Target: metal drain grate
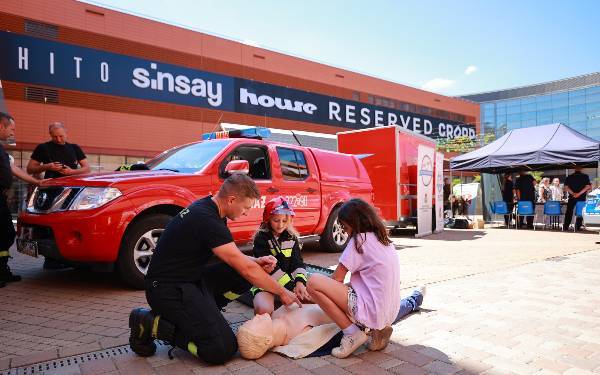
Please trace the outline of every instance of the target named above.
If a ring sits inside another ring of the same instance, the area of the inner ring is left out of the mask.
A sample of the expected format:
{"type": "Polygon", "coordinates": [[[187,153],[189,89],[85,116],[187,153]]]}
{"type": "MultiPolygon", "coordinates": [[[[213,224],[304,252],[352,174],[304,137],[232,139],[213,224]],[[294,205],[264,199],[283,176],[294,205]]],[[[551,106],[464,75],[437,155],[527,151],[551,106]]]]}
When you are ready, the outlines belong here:
{"type": "MultiPolygon", "coordinates": [[[[81,364],[95,360],[115,358],[132,352],[129,345],[125,345],[104,350],[58,359],[26,366],[0,371],[0,375],[29,375],[58,372],[70,368],[76,369],[81,364]]],[[[236,335],[239,328],[245,321],[230,323],[230,326],[236,335]]],[[[169,345],[156,340],[157,347],[169,347],[169,345]]]]}

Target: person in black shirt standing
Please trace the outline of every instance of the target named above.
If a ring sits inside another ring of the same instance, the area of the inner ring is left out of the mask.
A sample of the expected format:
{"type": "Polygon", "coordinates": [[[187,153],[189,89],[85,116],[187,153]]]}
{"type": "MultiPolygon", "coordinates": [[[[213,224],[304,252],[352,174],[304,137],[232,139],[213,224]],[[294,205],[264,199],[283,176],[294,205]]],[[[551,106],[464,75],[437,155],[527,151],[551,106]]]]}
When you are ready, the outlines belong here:
{"type": "MultiPolygon", "coordinates": [[[[514,187],[517,192],[518,201],[529,201],[533,204],[535,204],[535,180],[532,175],[528,174],[523,170],[519,172],[519,176],[516,181],[514,187]]],[[[533,229],[533,216],[527,216],[527,229],[533,229]]],[[[519,216],[519,227],[523,227],[523,217],[519,216]]]]}
{"type": "MultiPolygon", "coordinates": [[[[8,265],[8,261],[10,256],[9,249],[13,244],[16,235],[12,219],[12,215],[7,201],[6,192],[11,187],[13,175],[33,184],[38,184],[40,181],[28,175],[22,170],[10,162],[11,158],[0,143],[0,287],[4,287],[9,282],[20,281],[21,277],[12,273],[8,265]]],[[[0,112],[0,141],[6,141],[14,136],[16,126],[12,117],[6,113],[0,112]]]]}
{"type": "Polygon", "coordinates": [[[301,304],[296,295],[283,287],[269,276],[277,261],[272,255],[256,258],[244,255],[237,247],[226,224],[226,218],[233,220],[246,214],[260,196],[258,189],[250,177],[240,174],[234,174],[226,179],[216,195],[199,199],[183,210],[168,223],[158,242],[146,276],[146,296],[152,311],[141,308],[135,309],[130,313],[129,325],[131,329],[130,344],[133,351],[141,356],[152,356],[156,349],[154,339],[166,341],[185,350],[211,364],[221,364],[231,358],[237,350],[237,339],[220,310],[229,302],[250,289],[251,283],[278,296],[284,305],[301,304]],[[213,255],[224,263],[207,264],[213,255]]]}
{"type": "Polygon", "coordinates": [[[451,187],[449,181],[450,180],[446,177],[443,181],[444,182],[443,189],[443,206],[444,210],[449,210],[450,208],[450,203],[451,187]]]}
{"type": "Polygon", "coordinates": [[[40,144],[34,149],[27,167],[27,172],[34,175],[40,174],[44,171],[44,178],[54,178],[73,175],[89,173],[90,169],[86,156],[80,147],[76,144],[66,142],[67,138],[67,133],[63,124],[59,122],[49,124],[49,132],[51,141],[40,144]]]}
{"type": "MultiPolygon", "coordinates": [[[[44,172],[44,178],[46,179],[87,173],[91,172],[85,155],[81,148],[76,144],[67,143],[67,133],[63,123],[56,122],[49,125],[49,132],[51,141],[37,145],[32,154],[27,166],[27,172],[37,176],[44,172]],[[77,168],[80,164],[81,168],[77,168]]],[[[43,269],[60,269],[68,267],[68,266],[56,260],[45,257],[43,269]]]]}
{"type": "Polygon", "coordinates": [[[507,209],[510,214],[504,216],[505,223],[508,228],[509,225],[512,218],[512,212],[514,208],[514,185],[512,180],[512,176],[510,173],[506,173],[504,177],[504,183],[502,193],[503,201],[506,202],[507,209]]]}
{"type": "MultiPolygon", "coordinates": [[[[586,195],[588,191],[592,189],[592,186],[588,175],[581,172],[582,167],[576,165],[575,172],[567,177],[564,184],[565,189],[569,194],[565,216],[563,226],[563,230],[567,231],[571,223],[574,208],[577,202],[586,200],[586,195]]],[[[583,222],[583,217],[576,217],[575,230],[580,230],[583,222]]]]}

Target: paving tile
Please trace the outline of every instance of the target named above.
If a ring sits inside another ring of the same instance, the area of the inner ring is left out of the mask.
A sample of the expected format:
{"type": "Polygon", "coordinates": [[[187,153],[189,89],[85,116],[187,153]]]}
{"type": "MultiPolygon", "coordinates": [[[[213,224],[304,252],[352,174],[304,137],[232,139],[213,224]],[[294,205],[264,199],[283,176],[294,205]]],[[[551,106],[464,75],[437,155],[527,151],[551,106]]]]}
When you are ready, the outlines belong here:
{"type": "Polygon", "coordinates": [[[296,360],[295,362],[302,367],[309,370],[313,370],[313,369],[330,365],[331,363],[319,357],[311,357],[309,358],[304,358],[296,360]]]}
{"type": "Polygon", "coordinates": [[[290,362],[290,360],[282,356],[272,352],[268,352],[262,357],[255,361],[257,363],[262,366],[267,368],[271,368],[286,364],[290,362]]]}
{"type": "Polygon", "coordinates": [[[418,367],[410,363],[404,363],[400,365],[389,369],[387,370],[389,371],[396,374],[407,375],[424,375],[428,373],[423,369],[424,368],[418,367]]]}
{"type": "Polygon", "coordinates": [[[310,370],[312,373],[320,375],[348,375],[352,373],[343,368],[335,366],[331,364],[324,366],[315,368],[310,370]]]}
{"type": "Polygon", "coordinates": [[[455,365],[444,362],[436,360],[422,367],[432,373],[440,375],[451,375],[463,369],[455,365]]]}
{"type": "Polygon", "coordinates": [[[54,359],[58,358],[58,352],[55,348],[54,350],[45,351],[41,352],[36,352],[26,355],[13,358],[11,362],[11,367],[19,367],[36,363],[43,362],[54,359]]]}
{"type": "Polygon", "coordinates": [[[421,367],[425,365],[434,361],[434,359],[421,353],[418,353],[411,350],[405,349],[399,349],[399,350],[391,352],[388,354],[398,359],[412,364],[418,367],[421,367]]]}
{"type": "Polygon", "coordinates": [[[354,364],[345,368],[353,374],[360,375],[385,375],[390,374],[384,368],[379,367],[372,363],[366,362],[361,362],[363,363],[354,364]]]}
{"type": "MultiPolygon", "coordinates": [[[[193,370],[188,367],[183,363],[179,362],[180,363],[176,363],[166,364],[162,366],[151,368],[148,363],[150,370],[154,370],[155,373],[161,375],[179,374],[184,375],[190,375],[194,374],[193,370]]],[[[204,374],[204,370],[207,368],[202,368],[203,371],[200,373],[204,374]]],[[[124,374],[127,372],[123,372],[124,374]]]]}
{"type": "Polygon", "coordinates": [[[128,360],[124,360],[121,358],[117,358],[113,361],[118,371],[124,374],[152,374],[154,373],[153,369],[148,362],[141,358],[137,358],[128,360]]]}
{"type": "Polygon", "coordinates": [[[80,365],[81,375],[94,375],[103,374],[111,371],[115,371],[116,369],[114,362],[110,359],[100,359],[86,362],[80,365]]]}
{"type": "Polygon", "coordinates": [[[59,357],[61,358],[87,353],[97,351],[102,349],[98,342],[90,343],[76,346],[64,347],[59,349],[59,357]]]}

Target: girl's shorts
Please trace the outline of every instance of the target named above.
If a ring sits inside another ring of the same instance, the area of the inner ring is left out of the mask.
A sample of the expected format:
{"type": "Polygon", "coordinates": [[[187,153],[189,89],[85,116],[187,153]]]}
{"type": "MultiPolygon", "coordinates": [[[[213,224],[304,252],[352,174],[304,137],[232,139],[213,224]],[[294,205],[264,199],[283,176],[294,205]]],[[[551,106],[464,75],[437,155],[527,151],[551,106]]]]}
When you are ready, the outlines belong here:
{"type": "Polygon", "coordinates": [[[362,323],[356,319],[357,309],[358,309],[357,304],[358,297],[355,291],[352,287],[348,285],[348,295],[347,293],[348,298],[347,315],[350,320],[362,330],[366,330],[366,326],[362,323]]]}

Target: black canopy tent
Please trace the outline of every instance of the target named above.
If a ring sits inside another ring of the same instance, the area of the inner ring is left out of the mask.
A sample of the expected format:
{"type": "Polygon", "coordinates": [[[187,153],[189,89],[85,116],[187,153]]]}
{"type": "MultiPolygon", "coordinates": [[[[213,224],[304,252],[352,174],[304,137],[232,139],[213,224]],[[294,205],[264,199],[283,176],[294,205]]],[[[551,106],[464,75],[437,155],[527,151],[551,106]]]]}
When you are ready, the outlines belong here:
{"type": "Polygon", "coordinates": [[[512,172],[523,169],[536,170],[571,168],[576,165],[587,167],[596,167],[600,158],[600,142],[586,136],[562,124],[546,125],[512,130],[495,141],[477,150],[450,159],[450,167],[452,171],[471,171],[483,173],[495,173],[512,172]]]}

